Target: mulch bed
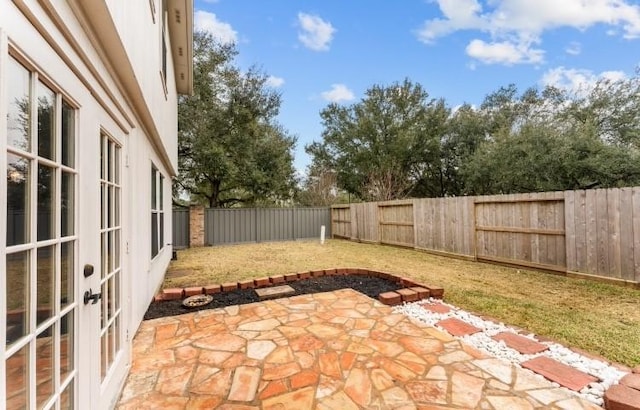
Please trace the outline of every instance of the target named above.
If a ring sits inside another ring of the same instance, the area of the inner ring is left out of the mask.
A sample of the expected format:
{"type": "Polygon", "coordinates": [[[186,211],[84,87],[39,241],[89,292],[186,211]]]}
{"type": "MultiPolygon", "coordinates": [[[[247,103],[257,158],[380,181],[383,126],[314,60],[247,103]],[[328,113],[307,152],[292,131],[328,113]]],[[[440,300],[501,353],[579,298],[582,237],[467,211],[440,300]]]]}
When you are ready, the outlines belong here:
{"type": "MultiPolygon", "coordinates": [[[[377,300],[380,293],[398,290],[404,287],[394,281],[366,275],[346,275],[342,276],[326,276],[285,283],[294,289],[296,295],[334,291],[339,289],[350,288],[377,300]]],[[[203,310],[259,302],[258,297],[253,289],[244,289],[214,294],[212,302],[205,306],[194,308],[185,308],[182,304],[182,300],[152,302],[144,316],[145,320],[153,319],[161,317],[178,315],[203,310]]]]}

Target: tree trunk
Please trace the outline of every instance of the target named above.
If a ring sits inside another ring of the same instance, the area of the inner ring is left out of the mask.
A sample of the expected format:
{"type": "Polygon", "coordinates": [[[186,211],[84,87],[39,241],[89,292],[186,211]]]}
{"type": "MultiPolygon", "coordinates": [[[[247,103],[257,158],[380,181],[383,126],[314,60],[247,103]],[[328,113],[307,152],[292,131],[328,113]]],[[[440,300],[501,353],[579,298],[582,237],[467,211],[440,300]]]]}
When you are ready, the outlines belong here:
{"type": "Polygon", "coordinates": [[[217,180],[212,183],[212,194],[209,198],[209,204],[210,208],[215,208],[219,207],[219,202],[220,188],[221,182],[217,180]]]}

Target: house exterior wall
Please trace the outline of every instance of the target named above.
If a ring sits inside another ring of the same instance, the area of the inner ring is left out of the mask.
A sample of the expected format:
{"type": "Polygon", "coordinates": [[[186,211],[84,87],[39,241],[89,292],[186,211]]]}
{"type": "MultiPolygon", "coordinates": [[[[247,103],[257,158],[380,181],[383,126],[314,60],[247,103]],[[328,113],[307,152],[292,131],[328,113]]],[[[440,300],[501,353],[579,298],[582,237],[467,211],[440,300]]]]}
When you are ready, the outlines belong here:
{"type": "MultiPolygon", "coordinates": [[[[130,343],[150,302],[161,283],[171,257],[171,179],[177,169],[177,98],[171,50],[167,49],[166,85],[162,82],[161,27],[161,0],[155,0],[155,17],[149,1],[51,0],[0,1],[0,168],[7,170],[7,87],[5,75],[10,53],[24,60],[49,84],[76,108],[76,149],[77,177],[75,191],[77,242],[74,271],[74,298],[77,302],[75,321],[75,340],[77,347],[73,352],[77,374],[75,397],[80,408],[108,408],[114,405],[130,363],[130,343]],[[107,135],[121,147],[121,238],[119,250],[122,260],[122,355],[123,364],[102,382],[93,380],[89,386],[84,378],[95,378],[96,355],[99,351],[95,309],[82,303],[83,293],[91,286],[95,292],[101,264],[100,219],[101,200],[100,181],[100,154],[101,134],[107,135]],[[151,256],[151,170],[153,165],[163,177],[164,242],[156,257],[151,256]],[[116,29],[106,41],[91,23],[91,13],[108,9],[109,15],[98,15],[99,19],[110,19],[116,29]],[[142,99],[130,94],[124,67],[134,72],[142,99]],[[123,61],[108,56],[114,48],[113,38],[119,38],[121,43],[114,46],[124,51],[129,67],[113,63],[123,61]],[[82,272],[85,265],[93,265],[99,273],[86,279],[82,272]],[[151,114],[151,123],[141,107],[151,114]]],[[[0,178],[0,267],[0,410],[7,408],[8,379],[5,362],[9,355],[5,342],[7,336],[6,245],[7,180],[0,178]]],[[[31,397],[31,405],[38,399],[31,397]]]]}
{"type": "MultiPolygon", "coordinates": [[[[155,123],[163,125],[159,128],[165,149],[170,155],[172,167],[177,171],[177,117],[176,112],[177,98],[171,52],[167,52],[166,92],[163,86],[162,71],[162,44],[158,41],[162,33],[163,18],[161,9],[163,1],[159,0],[136,1],[126,2],[126,8],[121,0],[108,0],[107,4],[113,20],[142,89],[146,103],[149,107],[155,123]],[[175,135],[166,135],[172,132],[175,135]]],[[[169,47],[168,28],[167,26],[166,39],[169,47]]]]}

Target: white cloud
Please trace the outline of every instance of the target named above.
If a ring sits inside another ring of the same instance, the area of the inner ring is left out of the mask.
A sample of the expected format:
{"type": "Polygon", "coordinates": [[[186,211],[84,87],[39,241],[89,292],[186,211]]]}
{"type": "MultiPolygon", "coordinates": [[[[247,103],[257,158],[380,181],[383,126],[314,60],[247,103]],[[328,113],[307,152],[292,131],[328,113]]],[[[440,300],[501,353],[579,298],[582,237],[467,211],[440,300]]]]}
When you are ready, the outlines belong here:
{"type": "Polygon", "coordinates": [[[329,49],[329,44],[332,40],[336,29],[332,26],[330,22],[324,21],[321,17],[303,13],[298,13],[298,23],[300,26],[301,30],[298,35],[298,39],[308,48],[315,51],[325,51],[329,49]]]}
{"type": "MultiPolygon", "coordinates": [[[[547,30],[563,27],[585,30],[597,24],[608,25],[610,29],[620,31],[624,37],[629,39],[640,38],[640,6],[633,0],[497,0],[436,0],[444,17],[426,21],[416,34],[419,40],[428,44],[433,43],[439,38],[460,30],[471,30],[487,33],[491,39],[490,44],[504,46],[507,41],[522,52],[523,48],[533,43],[539,43],[542,33],[547,30]]],[[[523,58],[523,62],[537,63],[541,62],[536,58],[523,58]]],[[[509,63],[511,59],[504,60],[509,63]]]]}
{"type": "Polygon", "coordinates": [[[482,40],[474,39],[466,46],[466,51],[469,56],[487,64],[502,64],[509,65],[527,63],[541,63],[544,59],[544,51],[542,50],[533,48],[528,44],[521,43],[515,44],[508,41],[487,43],[482,40]]]}
{"type": "Polygon", "coordinates": [[[273,88],[278,88],[282,86],[285,82],[284,78],[273,76],[269,76],[266,81],[266,85],[273,88]]]}
{"type": "Polygon", "coordinates": [[[322,98],[330,102],[339,103],[345,101],[350,101],[355,99],[355,95],[346,85],[342,84],[333,84],[330,90],[321,93],[322,98]]]}
{"type": "Polygon", "coordinates": [[[578,42],[573,41],[575,42],[571,42],[565,49],[565,53],[572,55],[577,55],[581,54],[582,49],[581,48],[581,44],[578,42]]]}
{"type": "Polygon", "coordinates": [[[474,104],[470,104],[464,103],[466,104],[459,104],[454,106],[451,110],[450,116],[454,116],[460,109],[466,105],[470,105],[469,106],[473,112],[477,110],[477,106],[474,104]]]}
{"type": "Polygon", "coordinates": [[[591,70],[583,69],[572,69],[561,66],[556,68],[548,70],[541,78],[540,83],[544,86],[554,86],[574,94],[582,96],[586,95],[595,85],[598,81],[603,79],[613,81],[625,80],[627,76],[623,71],[605,71],[596,75],[591,70]]]}
{"type": "Polygon", "coordinates": [[[194,19],[195,27],[197,30],[201,30],[209,32],[215,38],[224,44],[235,43],[238,41],[238,33],[234,30],[230,24],[219,20],[214,13],[199,10],[195,12],[194,19]]]}

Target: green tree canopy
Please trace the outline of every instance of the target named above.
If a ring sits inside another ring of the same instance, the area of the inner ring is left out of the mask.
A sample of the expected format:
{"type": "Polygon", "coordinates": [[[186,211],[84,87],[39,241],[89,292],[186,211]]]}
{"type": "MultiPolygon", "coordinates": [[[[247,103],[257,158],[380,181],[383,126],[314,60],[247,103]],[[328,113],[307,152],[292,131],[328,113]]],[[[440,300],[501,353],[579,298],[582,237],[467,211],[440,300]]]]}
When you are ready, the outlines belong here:
{"type": "Polygon", "coordinates": [[[424,197],[512,193],[640,185],[640,77],[615,80],[603,79],[594,84],[572,92],[552,87],[541,89],[531,88],[520,93],[514,85],[503,87],[489,94],[478,108],[465,104],[451,111],[443,100],[430,99],[423,87],[408,80],[387,87],[374,86],[367,91],[363,100],[350,106],[331,104],[320,112],[324,127],[321,140],[306,147],[313,160],[312,168],[329,170],[337,175],[337,186],[361,200],[389,200],[407,196],[424,197]]]}
{"type": "Polygon", "coordinates": [[[640,123],[640,83],[637,78],[614,81],[602,79],[589,90],[581,90],[573,94],[549,86],[540,93],[534,89],[529,89],[519,96],[514,86],[503,88],[487,97],[478,114],[485,119],[487,136],[461,167],[461,175],[464,180],[465,193],[476,194],[514,193],[636,185],[640,183],[640,156],[638,151],[640,123]]]}
{"type": "Polygon", "coordinates": [[[321,111],[323,127],[323,141],[307,145],[306,149],[320,168],[335,171],[338,186],[364,200],[384,200],[401,198],[415,194],[422,180],[432,178],[439,173],[439,137],[443,132],[449,112],[443,101],[431,99],[421,85],[406,80],[387,87],[377,85],[367,90],[362,101],[346,107],[333,103],[321,111]]]}
{"type": "Polygon", "coordinates": [[[244,72],[234,65],[234,59],[237,54],[234,46],[218,44],[209,33],[195,32],[194,37],[194,96],[179,97],[178,129],[179,172],[174,191],[174,196],[188,195],[191,202],[199,202],[211,207],[227,207],[237,205],[266,204],[279,203],[291,199],[295,188],[295,173],[293,165],[293,150],[297,140],[275,121],[281,102],[281,96],[266,85],[267,75],[254,67],[244,72]]]}

